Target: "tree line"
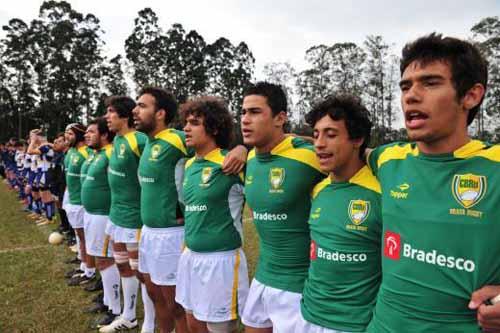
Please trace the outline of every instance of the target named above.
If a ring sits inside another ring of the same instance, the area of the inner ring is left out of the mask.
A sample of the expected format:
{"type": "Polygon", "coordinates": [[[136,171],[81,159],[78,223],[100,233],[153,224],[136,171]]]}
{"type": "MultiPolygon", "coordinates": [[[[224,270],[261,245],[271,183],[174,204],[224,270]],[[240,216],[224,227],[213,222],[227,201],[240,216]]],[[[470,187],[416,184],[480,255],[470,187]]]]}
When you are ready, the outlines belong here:
{"type": "MultiPolygon", "coordinates": [[[[119,94],[135,95],[130,86],[141,87],[148,85],[160,86],[171,90],[181,103],[191,96],[210,94],[224,97],[238,121],[243,91],[255,78],[255,58],[245,41],[234,44],[227,38],[221,37],[209,44],[197,30],[187,30],[178,22],[166,28],[162,27],[155,12],[150,7],[139,11],[124,46],[125,54],[118,54],[111,57],[104,53],[104,32],[97,17],[90,13],[79,13],[66,1],[45,1],[40,8],[38,17],[27,23],[15,17],[2,27],[6,34],[0,41],[0,141],[12,136],[25,137],[31,128],[43,126],[51,136],[62,130],[68,122],[83,121],[105,113],[104,102],[107,96],[119,94]]],[[[393,52],[393,47],[380,36],[369,35],[361,46],[351,42],[315,45],[305,51],[307,67],[299,72],[290,63],[269,63],[264,66],[264,79],[283,85],[289,97],[291,130],[303,133],[308,130],[304,123],[304,114],[320,99],[334,92],[349,92],[361,97],[370,111],[374,127],[374,144],[404,138],[404,130],[395,128],[395,119],[400,109],[398,101],[399,59],[393,52]]],[[[489,61],[489,88],[483,107],[473,129],[474,135],[495,142],[500,141],[500,23],[499,17],[487,17],[471,27],[471,37],[489,61]]]]}

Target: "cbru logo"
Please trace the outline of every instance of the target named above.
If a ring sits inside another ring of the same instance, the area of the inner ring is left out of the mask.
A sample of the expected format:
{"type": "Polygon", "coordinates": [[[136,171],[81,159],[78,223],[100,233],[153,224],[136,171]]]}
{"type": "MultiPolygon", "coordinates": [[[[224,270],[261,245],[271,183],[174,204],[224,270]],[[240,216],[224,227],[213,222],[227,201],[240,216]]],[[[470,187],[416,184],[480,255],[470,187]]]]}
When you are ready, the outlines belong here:
{"type": "Polygon", "coordinates": [[[452,184],[452,188],[453,194],[458,203],[467,209],[472,207],[478,203],[483,198],[487,188],[486,176],[477,175],[469,173],[470,174],[456,175],[454,176],[452,184]]]}
{"type": "Polygon", "coordinates": [[[390,259],[395,260],[399,260],[400,258],[401,246],[401,238],[399,234],[390,231],[386,231],[384,237],[384,255],[390,259]]]}

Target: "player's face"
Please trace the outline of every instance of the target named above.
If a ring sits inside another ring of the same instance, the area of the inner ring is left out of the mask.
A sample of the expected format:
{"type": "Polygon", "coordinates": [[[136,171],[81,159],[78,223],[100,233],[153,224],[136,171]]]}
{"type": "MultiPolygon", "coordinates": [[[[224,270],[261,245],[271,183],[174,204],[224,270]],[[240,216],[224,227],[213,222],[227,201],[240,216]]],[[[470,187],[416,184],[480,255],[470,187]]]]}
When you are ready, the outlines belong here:
{"type": "Polygon", "coordinates": [[[198,117],[193,115],[189,115],[186,119],[186,124],[183,129],[186,134],[186,145],[195,149],[202,147],[213,141],[213,138],[209,135],[207,133],[204,126],[204,117],[198,117]]]}
{"type": "Polygon", "coordinates": [[[65,146],[65,140],[63,137],[59,137],[55,139],[53,145],[53,150],[57,152],[60,152],[64,150],[65,146]]]}
{"type": "Polygon", "coordinates": [[[90,148],[96,149],[100,148],[100,137],[97,124],[92,124],[87,127],[87,129],[85,135],[85,139],[87,146],[92,147],[90,148]]]}
{"type": "Polygon", "coordinates": [[[151,133],[156,130],[157,125],[156,116],[156,102],[154,96],[147,94],[143,94],[138,98],[136,106],[133,111],[134,119],[134,124],[136,129],[147,134],[151,133]]]}
{"type": "Polygon", "coordinates": [[[73,147],[74,146],[76,142],[76,138],[75,134],[72,130],[68,130],[66,131],[65,132],[65,139],[66,143],[69,147],[73,147]]]}
{"type": "Polygon", "coordinates": [[[362,143],[362,139],[358,139],[350,140],[348,132],[344,120],[334,120],[328,115],[326,115],[315,123],[313,133],[316,155],[318,156],[321,170],[325,172],[342,175],[346,173],[347,169],[357,160],[359,160],[359,148],[362,143]]]}
{"type": "Polygon", "coordinates": [[[124,125],[125,124],[127,123],[126,119],[120,118],[118,113],[114,107],[112,106],[107,106],[107,111],[105,115],[105,118],[107,122],[107,125],[110,131],[115,132],[115,133],[120,131],[124,125]]]}
{"type": "Polygon", "coordinates": [[[435,144],[452,140],[458,131],[463,131],[466,127],[467,112],[463,108],[461,104],[457,99],[456,91],[452,82],[452,76],[449,64],[445,62],[439,61],[432,62],[423,66],[418,62],[414,61],[405,69],[400,83],[402,108],[404,113],[406,127],[410,140],[422,142],[426,144],[435,144]]]}
{"type": "Polygon", "coordinates": [[[284,111],[274,116],[270,107],[267,102],[267,98],[259,95],[249,95],[244,98],[243,102],[241,120],[241,129],[244,143],[247,145],[254,146],[258,148],[268,145],[276,135],[276,132],[282,132],[284,123],[286,122],[286,115],[284,111]]]}

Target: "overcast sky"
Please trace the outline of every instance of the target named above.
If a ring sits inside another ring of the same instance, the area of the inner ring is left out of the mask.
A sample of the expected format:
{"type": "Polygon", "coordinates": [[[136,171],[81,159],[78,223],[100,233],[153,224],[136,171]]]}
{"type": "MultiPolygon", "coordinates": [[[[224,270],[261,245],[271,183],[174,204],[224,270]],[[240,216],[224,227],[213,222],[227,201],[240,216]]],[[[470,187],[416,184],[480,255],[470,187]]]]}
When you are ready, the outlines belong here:
{"type": "MultiPolygon", "coordinates": [[[[228,38],[235,44],[244,41],[248,44],[256,59],[257,77],[265,63],[289,61],[298,69],[304,68],[304,55],[306,50],[313,45],[350,41],[361,44],[367,35],[382,35],[387,42],[394,43],[394,52],[398,54],[404,43],[423,34],[436,31],[449,35],[465,38],[470,37],[470,28],[484,17],[500,15],[500,0],[422,0],[416,1],[374,0],[352,1],[346,0],[320,0],[297,1],[293,0],[253,1],[222,0],[202,1],[184,0],[180,1],[170,0],[146,1],[72,0],[68,2],[81,13],[94,13],[101,21],[101,26],[105,32],[106,52],[111,56],[117,53],[124,53],[123,45],[133,26],[133,21],[139,10],[145,7],[150,7],[158,14],[161,27],[168,29],[173,23],[181,23],[186,30],[196,29],[209,43],[222,36],[228,38]]],[[[5,25],[10,18],[18,17],[28,22],[37,16],[42,0],[16,0],[7,2],[0,9],[0,24],[5,25]]]]}

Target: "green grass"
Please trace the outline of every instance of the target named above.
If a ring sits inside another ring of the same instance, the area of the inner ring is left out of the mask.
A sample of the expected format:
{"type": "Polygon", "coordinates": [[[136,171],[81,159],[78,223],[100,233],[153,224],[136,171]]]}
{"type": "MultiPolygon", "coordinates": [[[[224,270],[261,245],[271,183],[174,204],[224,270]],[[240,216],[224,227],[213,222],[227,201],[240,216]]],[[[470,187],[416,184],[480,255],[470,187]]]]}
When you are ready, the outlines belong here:
{"type": "MultiPolygon", "coordinates": [[[[74,256],[64,245],[58,246],[51,245],[46,241],[55,225],[38,227],[28,218],[26,213],[21,212],[21,205],[18,201],[16,193],[9,191],[4,183],[0,181],[0,332],[19,333],[95,332],[88,328],[89,323],[94,319],[95,315],[84,314],[82,310],[91,304],[91,300],[95,293],[89,293],[78,287],[68,287],[64,278],[64,272],[70,269],[69,265],[63,264],[64,260],[74,256]]],[[[250,277],[254,273],[257,254],[257,238],[253,224],[248,220],[249,212],[246,208],[244,227],[245,236],[244,247],[248,262],[250,277]]],[[[142,302],[137,305],[139,322],[142,322],[142,302]]]]}

